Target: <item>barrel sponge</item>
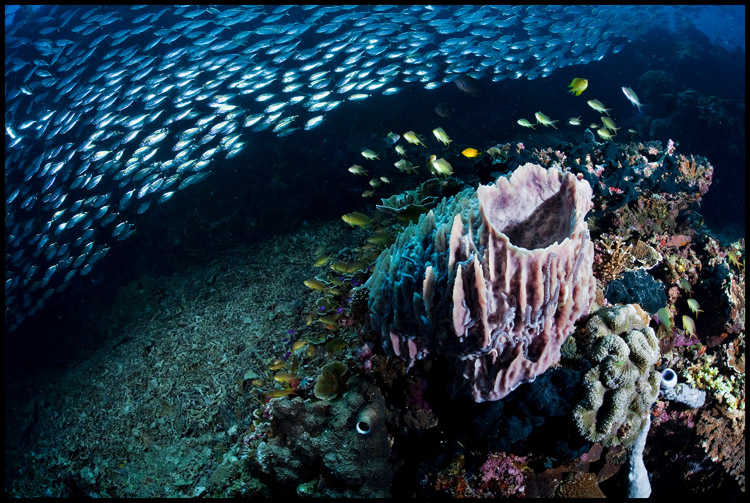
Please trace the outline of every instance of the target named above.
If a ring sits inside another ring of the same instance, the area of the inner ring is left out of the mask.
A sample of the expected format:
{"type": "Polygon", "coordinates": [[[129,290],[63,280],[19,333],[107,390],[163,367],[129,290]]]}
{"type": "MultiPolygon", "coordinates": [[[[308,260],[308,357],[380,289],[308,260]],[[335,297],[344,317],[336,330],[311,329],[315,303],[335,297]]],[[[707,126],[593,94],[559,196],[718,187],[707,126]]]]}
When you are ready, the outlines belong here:
{"type": "Polygon", "coordinates": [[[575,321],[587,313],[594,298],[593,252],[585,217],[591,206],[592,191],[587,181],[580,181],[572,174],[527,163],[519,168],[508,178],[502,176],[493,184],[467,189],[443,201],[404,230],[391,247],[382,252],[366,285],[370,289],[369,306],[371,327],[381,334],[384,348],[413,364],[416,360],[439,355],[449,362],[456,391],[470,393],[476,402],[501,399],[523,382],[531,381],[559,359],[561,345],[573,329],[575,321]]]}
{"type": "Polygon", "coordinates": [[[661,376],[653,367],[659,357],[658,340],[653,330],[648,325],[648,314],[635,304],[600,309],[592,315],[577,343],[583,354],[594,366],[584,376],[585,398],[573,409],[573,416],[579,431],[584,438],[608,446],[623,444],[628,447],[634,442],[652,405],[657,398],[661,376]]]}

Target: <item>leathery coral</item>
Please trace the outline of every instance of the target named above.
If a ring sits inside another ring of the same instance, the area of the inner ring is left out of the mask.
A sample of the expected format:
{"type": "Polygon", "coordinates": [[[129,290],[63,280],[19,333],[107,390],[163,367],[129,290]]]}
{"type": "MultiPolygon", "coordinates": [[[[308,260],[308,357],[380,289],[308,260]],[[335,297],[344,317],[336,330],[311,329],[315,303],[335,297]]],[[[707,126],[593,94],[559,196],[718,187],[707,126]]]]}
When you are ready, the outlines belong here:
{"type": "Polygon", "coordinates": [[[444,200],[404,231],[392,246],[380,255],[367,285],[370,290],[370,325],[382,335],[384,348],[412,363],[431,354],[444,356],[461,378],[454,380],[459,391],[468,391],[476,402],[501,399],[523,382],[532,380],[560,358],[560,346],[573,329],[574,322],[587,313],[594,297],[593,248],[584,217],[591,207],[592,190],[587,182],[579,180],[572,174],[527,163],[519,168],[509,178],[501,177],[493,184],[463,191],[452,198],[444,200]]]}

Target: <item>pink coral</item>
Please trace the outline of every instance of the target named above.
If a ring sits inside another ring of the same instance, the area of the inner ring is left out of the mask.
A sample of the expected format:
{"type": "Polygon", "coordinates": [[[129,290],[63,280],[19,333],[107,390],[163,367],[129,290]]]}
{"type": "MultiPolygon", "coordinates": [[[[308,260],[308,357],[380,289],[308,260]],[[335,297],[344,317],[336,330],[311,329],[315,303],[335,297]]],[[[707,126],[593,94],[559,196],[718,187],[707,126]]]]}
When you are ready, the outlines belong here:
{"type": "Polygon", "coordinates": [[[584,217],[591,207],[592,190],[586,181],[580,181],[572,174],[527,163],[518,168],[510,178],[500,177],[494,185],[480,186],[475,192],[470,189],[442,202],[399,236],[393,246],[382,253],[367,284],[370,289],[370,325],[381,333],[385,348],[412,363],[433,354],[443,354],[453,365],[459,386],[469,391],[476,402],[501,399],[523,382],[532,380],[560,358],[560,346],[572,331],[576,320],[587,313],[594,296],[596,284],[592,270],[594,250],[584,217]]]}
{"type": "Polygon", "coordinates": [[[521,468],[526,462],[526,458],[504,453],[490,453],[488,457],[479,470],[482,482],[481,487],[483,491],[491,492],[493,496],[500,497],[521,496],[525,493],[524,477],[521,468]]]}

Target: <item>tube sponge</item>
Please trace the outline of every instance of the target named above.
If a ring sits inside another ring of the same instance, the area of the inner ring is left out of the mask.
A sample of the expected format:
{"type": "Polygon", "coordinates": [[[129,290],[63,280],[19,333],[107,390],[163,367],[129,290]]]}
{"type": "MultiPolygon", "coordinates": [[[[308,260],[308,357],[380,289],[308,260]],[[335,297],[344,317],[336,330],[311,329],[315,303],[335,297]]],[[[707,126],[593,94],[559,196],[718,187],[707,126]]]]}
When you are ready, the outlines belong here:
{"type": "Polygon", "coordinates": [[[573,329],[576,320],[587,313],[594,298],[593,252],[585,217],[591,206],[592,191],[587,181],[580,181],[572,174],[527,163],[519,168],[509,178],[501,177],[493,184],[463,191],[451,198],[445,199],[402,232],[393,245],[381,254],[366,285],[370,289],[369,306],[371,327],[380,333],[386,350],[412,363],[429,355],[446,357],[454,372],[457,391],[469,392],[476,402],[501,399],[523,382],[531,381],[559,359],[561,345],[573,329]]]}
{"type": "Polygon", "coordinates": [[[586,392],[584,399],[573,409],[573,416],[579,431],[584,438],[593,442],[601,441],[604,446],[622,445],[631,446],[658,395],[661,376],[653,367],[659,357],[658,340],[653,330],[648,325],[648,315],[636,304],[621,306],[601,309],[591,316],[581,337],[577,342],[583,354],[594,366],[584,376],[583,382],[586,392]]]}

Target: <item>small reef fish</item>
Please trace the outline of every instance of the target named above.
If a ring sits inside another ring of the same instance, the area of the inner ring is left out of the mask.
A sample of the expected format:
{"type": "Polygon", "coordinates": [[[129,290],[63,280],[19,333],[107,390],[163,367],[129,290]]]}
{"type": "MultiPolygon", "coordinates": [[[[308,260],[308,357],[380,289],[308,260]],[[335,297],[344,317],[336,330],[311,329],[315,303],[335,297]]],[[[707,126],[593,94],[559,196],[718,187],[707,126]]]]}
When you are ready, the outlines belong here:
{"type": "Polygon", "coordinates": [[[328,289],[328,285],[316,279],[308,279],[303,282],[308,288],[309,288],[313,290],[324,291],[328,289]]]}
{"type": "Polygon", "coordinates": [[[279,398],[284,398],[296,393],[294,389],[276,389],[269,391],[265,396],[270,399],[279,398]]]}
{"type": "Polygon", "coordinates": [[[461,75],[454,80],[454,82],[459,89],[464,92],[474,97],[478,97],[481,92],[480,87],[478,81],[474,78],[468,75],[461,75]]]}
{"type": "Polygon", "coordinates": [[[466,148],[460,153],[463,155],[468,158],[473,158],[478,157],[482,153],[476,149],[472,148],[466,148]]]}
{"type": "Polygon", "coordinates": [[[604,126],[610,130],[615,131],[616,134],[616,131],[621,128],[617,128],[615,123],[612,119],[608,117],[603,116],[602,115],[601,120],[604,126]]]}
{"type": "Polygon", "coordinates": [[[727,251],[727,256],[729,263],[734,265],[737,269],[741,269],[740,267],[740,263],[737,250],[732,248],[727,251]]]}
{"type": "Polygon", "coordinates": [[[537,118],[537,123],[546,126],[551,126],[556,129],[558,129],[554,125],[555,122],[559,122],[556,120],[552,120],[547,116],[540,111],[539,111],[535,113],[536,120],[537,118]]]}
{"type": "Polygon", "coordinates": [[[656,321],[668,331],[672,328],[673,324],[671,314],[667,307],[661,307],[657,312],[655,316],[656,317],[656,321]]]}
{"type": "Polygon", "coordinates": [[[688,300],[687,298],[687,303],[690,310],[691,310],[695,315],[697,319],[699,311],[700,312],[704,312],[700,308],[700,306],[698,302],[694,299],[693,298],[689,298],[688,300]]]}
{"type": "Polygon", "coordinates": [[[444,103],[439,103],[434,109],[435,113],[442,118],[450,118],[452,114],[452,109],[448,104],[444,103]]]}
{"type": "Polygon", "coordinates": [[[268,366],[269,370],[275,371],[283,368],[287,366],[286,362],[280,359],[276,359],[269,363],[268,366]]]}
{"type": "Polygon", "coordinates": [[[372,197],[374,194],[374,190],[370,189],[366,189],[368,190],[363,191],[361,195],[361,197],[372,197]]]}
{"type": "Polygon", "coordinates": [[[436,172],[441,175],[448,176],[453,174],[453,172],[451,164],[443,158],[437,159],[435,155],[430,155],[430,162],[436,172]]]}
{"type": "Polygon", "coordinates": [[[587,103],[590,107],[597,111],[601,113],[606,113],[604,114],[609,115],[609,112],[611,109],[606,108],[603,103],[602,103],[598,100],[594,99],[592,100],[588,100],[587,103]]]}
{"type": "Polygon", "coordinates": [[[352,226],[357,226],[364,227],[369,226],[372,220],[367,215],[357,212],[352,212],[342,216],[342,220],[352,226]]]}
{"type": "Polygon", "coordinates": [[[439,127],[435,129],[434,128],[433,133],[437,139],[445,145],[447,145],[452,141],[445,132],[442,128],[439,127]]]}
{"type": "Polygon", "coordinates": [[[606,128],[602,127],[597,129],[597,133],[602,139],[607,140],[611,140],[612,136],[611,132],[606,128]]]}
{"type": "Polygon", "coordinates": [[[387,140],[390,144],[394,144],[400,139],[400,135],[397,134],[392,132],[389,132],[387,136],[387,140]]]}
{"type": "Polygon", "coordinates": [[[403,137],[410,143],[415,145],[418,144],[426,148],[426,147],[419,138],[416,133],[412,131],[407,131],[409,132],[404,133],[403,137]]]}
{"type": "Polygon", "coordinates": [[[365,170],[362,166],[358,165],[355,164],[348,168],[348,171],[353,174],[358,175],[362,175],[367,176],[368,174],[367,170],[365,170]]]}
{"type": "Polygon", "coordinates": [[[686,278],[682,277],[681,277],[679,281],[679,284],[682,289],[690,294],[692,294],[692,287],[690,283],[686,278]]]}
{"type": "Polygon", "coordinates": [[[696,331],[695,323],[693,319],[686,315],[682,315],[682,325],[683,329],[688,336],[691,337],[695,335],[696,331]]]}
{"type": "Polygon", "coordinates": [[[570,125],[577,126],[579,126],[583,123],[581,123],[581,118],[580,116],[578,117],[568,119],[567,123],[570,125]]]}
{"type": "Polygon", "coordinates": [[[621,89],[626,97],[633,105],[637,107],[638,111],[640,111],[642,105],[639,100],[638,96],[636,94],[631,88],[623,86],[621,89]]]}
{"type": "Polygon", "coordinates": [[[413,165],[412,163],[405,159],[402,159],[393,164],[395,167],[401,171],[407,173],[412,173],[416,171],[418,167],[413,165]]]}
{"type": "Polygon", "coordinates": [[[521,125],[519,126],[527,127],[533,129],[535,129],[534,125],[530,123],[527,119],[522,118],[522,119],[517,120],[517,124],[521,125]]]}
{"type": "Polygon", "coordinates": [[[293,381],[298,379],[294,374],[287,372],[282,371],[278,372],[274,375],[274,380],[281,383],[292,383],[293,381]]]}
{"type": "Polygon", "coordinates": [[[405,147],[404,147],[401,145],[397,145],[394,147],[397,153],[401,156],[406,156],[406,152],[405,147]]]}
{"type": "Polygon", "coordinates": [[[583,78],[574,78],[569,86],[572,89],[568,90],[576,96],[578,96],[584,91],[585,91],[588,86],[588,80],[583,78]]]}
{"type": "Polygon", "coordinates": [[[320,267],[326,265],[331,260],[331,256],[322,254],[315,257],[313,265],[316,267],[320,267]]]}
{"type": "Polygon", "coordinates": [[[366,149],[360,153],[362,156],[369,160],[373,160],[375,159],[380,160],[377,153],[369,149],[366,149]]]}

